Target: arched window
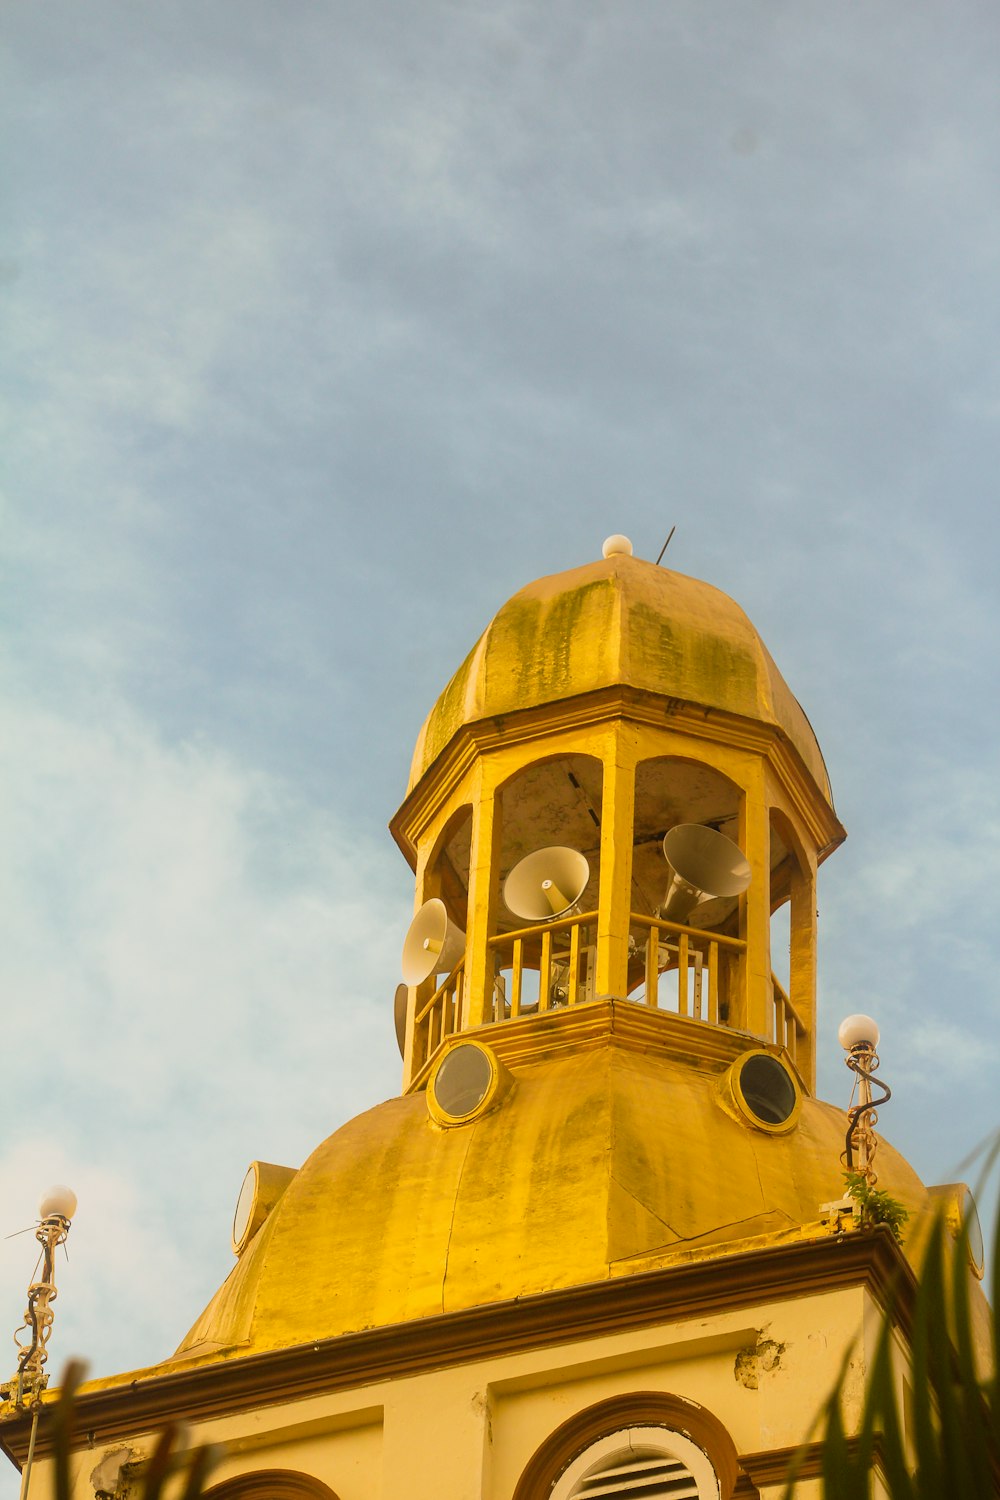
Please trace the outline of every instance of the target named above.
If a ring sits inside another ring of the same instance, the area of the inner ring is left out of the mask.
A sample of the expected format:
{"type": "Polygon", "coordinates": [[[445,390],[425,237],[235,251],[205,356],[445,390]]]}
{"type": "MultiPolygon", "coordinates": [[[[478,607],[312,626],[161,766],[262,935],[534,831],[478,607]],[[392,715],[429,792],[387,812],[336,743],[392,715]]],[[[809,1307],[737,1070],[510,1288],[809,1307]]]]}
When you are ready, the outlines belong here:
{"type": "Polygon", "coordinates": [[[296,1471],[279,1469],[250,1470],[233,1476],[206,1490],[202,1500],[338,1500],[336,1493],[321,1481],[310,1475],[296,1471]]]}
{"type": "Polygon", "coordinates": [[[687,1438],[667,1428],[646,1426],[619,1430],[589,1446],[564,1472],[553,1487],[551,1500],[640,1500],[720,1500],[718,1478],[705,1453],[687,1438]]]}
{"type": "Polygon", "coordinates": [[[663,1392],[646,1391],[617,1396],[577,1412],[551,1434],[526,1464],[514,1493],[514,1500],[648,1500],[730,1500],[738,1490],[740,1497],[758,1494],[740,1469],[736,1447],[727,1429],[710,1411],[682,1397],[663,1392]]]}

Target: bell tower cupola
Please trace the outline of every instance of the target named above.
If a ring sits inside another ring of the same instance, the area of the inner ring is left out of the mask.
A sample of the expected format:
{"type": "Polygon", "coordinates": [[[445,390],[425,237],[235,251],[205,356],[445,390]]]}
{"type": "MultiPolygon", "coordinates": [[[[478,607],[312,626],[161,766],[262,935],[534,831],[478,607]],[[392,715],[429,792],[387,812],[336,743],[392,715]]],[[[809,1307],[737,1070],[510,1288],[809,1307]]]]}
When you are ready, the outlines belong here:
{"type": "Polygon", "coordinates": [[[527,585],[502,607],[439,697],[418,737],[407,794],[390,827],[416,876],[416,915],[406,939],[399,1010],[405,1091],[421,1088],[458,1034],[477,1030],[481,1039],[529,1056],[534,1045],[558,1046],[557,1030],[592,1002],[622,1002],[656,1012],[696,1057],[720,1027],[781,1058],[809,1094],[815,1082],[816,882],[818,864],[843,840],[821,752],[808,721],[745,613],[719,589],[635,557],[627,537],[608,537],[601,560],[527,585]],[[790,952],[780,980],[772,956],[772,917],[788,908],[773,926],[790,952]]]}
{"type": "MultiPolygon", "coordinates": [[[[635,557],[626,538],[608,538],[602,559],[529,585],[504,604],[434,705],[417,742],[409,788],[391,829],[414,869],[416,912],[405,939],[395,1015],[403,1054],[403,1090],[339,1125],[295,1168],[255,1159],[240,1188],[231,1238],[236,1264],[173,1353],[154,1367],[90,1381],[78,1396],[74,1500],[123,1500],[103,1484],[156,1452],[157,1429],[184,1413],[194,1437],[222,1454],[209,1500],[372,1500],[398,1492],[418,1500],[560,1500],[643,1493],[731,1500],[783,1492],[793,1455],[808,1488],[824,1463],[814,1418],[838,1373],[876,1369],[889,1350],[895,1391],[913,1376],[914,1278],[930,1236],[945,1230],[956,1252],[947,1275],[975,1319],[962,1358],[987,1371],[993,1347],[971,1196],[961,1183],[929,1189],[887,1140],[874,1137],[878,1027],[853,1014],[839,1032],[859,1101],[844,1111],[814,1095],[817,868],[844,837],[811,727],[744,612],[717,589],[635,557]],[[843,1164],[870,1183],[877,1146],[879,1197],[894,1217],[872,1223],[844,1187],[843,1164]]],[[[46,1464],[31,1493],[52,1487],[53,1422],[9,1400],[2,1445],[21,1462],[46,1464]]],[[[879,1465],[857,1402],[844,1402],[841,1437],[862,1464],[879,1465]]]]}

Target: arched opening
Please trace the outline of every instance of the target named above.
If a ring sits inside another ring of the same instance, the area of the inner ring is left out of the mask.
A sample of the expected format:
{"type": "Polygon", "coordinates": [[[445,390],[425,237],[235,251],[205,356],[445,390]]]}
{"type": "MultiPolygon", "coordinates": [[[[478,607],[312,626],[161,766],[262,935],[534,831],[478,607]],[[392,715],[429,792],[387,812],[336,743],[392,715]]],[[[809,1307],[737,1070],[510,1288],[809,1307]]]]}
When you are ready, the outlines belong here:
{"type": "Polygon", "coordinates": [[[629,998],[699,1020],[726,1023],[743,946],[739,938],[740,885],[749,877],[739,839],[742,790],[726,776],[700,761],[676,756],[660,756],[641,761],[636,770],[628,981],[629,998]],[[678,844],[687,846],[687,857],[677,853],[678,844]]]}
{"type": "Polygon", "coordinates": [[[808,1086],[812,1085],[812,1031],[815,1000],[816,891],[814,875],[791,822],[780,809],[772,808],[769,815],[771,890],[770,946],[772,998],[768,1039],[785,1048],[808,1086]]]}
{"type": "Polygon", "coordinates": [[[497,1021],[578,1003],[593,997],[597,909],[600,873],[600,839],[603,768],[599,758],[580,754],[560,754],[533,763],[513,775],[497,792],[500,835],[496,913],[489,939],[493,962],[493,1019],[497,1021]]]}
{"type": "Polygon", "coordinates": [[[337,1493],[317,1478],[297,1471],[278,1469],[261,1469],[233,1476],[204,1491],[203,1500],[338,1500],[337,1493]]]}
{"type": "Polygon", "coordinates": [[[412,1077],[428,1066],[431,1059],[448,1036],[461,1029],[463,1023],[465,934],[468,922],[468,901],[471,857],[472,807],[465,803],[450,815],[425,865],[420,886],[420,907],[407,933],[403,953],[403,980],[408,987],[407,1006],[412,1016],[408,1077],[412,1077]]]}
{"type": "Polygon", "coordinates": [[[795,833],[787,816],[779,809],[771,808],[769,813],[771,909],[771,967],[774,975],[787,993],[791,983],[791,908],[793,892],[806,867],[795,833]]]}
{"type": "Polygon", "coordinates": [[[429,858],[424,872],[421,894],[422,900],[438,897],[444,901],[451,920],[464,930],[467,926],[472,826],[472,806],[464,803],[452,813],[439,836],[429,858]]]}
{"type": "Polygon", "coordinates": [[[568,1467],[552,1489],[552,1500],[631,1500],[639,1493],[647,1500],[719,1500],[718,1480],[706,1455],[689,1440],[667,1428],[646,1426],[622,1429],[594,1443],[568,1467]]]}
{"type": "Polygon", "coordinates": [[[577,1412],[558,1427],[528,1461],[515,1488],[513,1500],[579,1500],[588,1495],[672,1495],[688,1500],[731,1500],[739,1479],[741,1496],[753,1497],[757,1492],[740,1470],[736,1448],[730,1433],[712,1412],[692,1401],[666,1392],[639,1391],[611,1398],[577,1412]],[[671,1481],[687,1488],[669,1488],[671,1481]]]}
{"type": "MultiPolygon", "coordinates": [[[[632,885],[632,910],[653,915],[663,904],[670,874],[663,850],[663,838],[678,825],[697,824],[721,834],[738,845],[741,790],[731,780],[702,762],[675,756],[662,756],[641,761],[636,769],[632,885]]],[[[726,898],[696,904],[697,927],[736,932],[738,899],[726,898]]]]}

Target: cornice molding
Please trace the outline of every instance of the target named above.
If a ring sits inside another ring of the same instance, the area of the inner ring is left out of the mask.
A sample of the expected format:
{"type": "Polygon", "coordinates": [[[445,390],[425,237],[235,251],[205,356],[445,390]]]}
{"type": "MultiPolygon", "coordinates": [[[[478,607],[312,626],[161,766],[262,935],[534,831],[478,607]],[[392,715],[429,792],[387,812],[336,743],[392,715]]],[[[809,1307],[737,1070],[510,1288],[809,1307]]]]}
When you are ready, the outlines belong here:
{"type": "MultiPolygon", "coordinates": [[[[823,1470],[824,1443],[819,1440],[796,1447],[790,1446],[739,1455],[739,1466],[755,1487],[766,1488],[780,1484],[787,1484],[793,1469],[796,1482],[821,1478],[823,1470]]],[[[872,1468],[884,1474],[881,1440],[876,1434],[872,1454],[872,1468]]],[[[860,1440],[853,1435],[845,1439],[849,1455],[855,1461],[861,1450],[860,1440]]]]}
{"type": "MultiPolygon", "coordinates": [[[[851,1287],[864,1287],[883,1306],[892,1305],[893,1317],[905,1335],[909,1330],[915,1279],[888,1229],[776,1246],[608,1280],[345,1335],[308,1344],[136,1377],[129,1382],[78,1394],[75,1429],[79,1445],[104,1444],[154,1430],[169,1421],[198,1422],[246,1410],[427,1373],[441,1368],[738,1310],[777,1299],[799,1298],[851,1287]]],[[[31,1421],[27,1414],[2,1425],[0,1442],[19,1467],[26,1457],[31,1421]]],[[[40,1457],[52,1452],[51,1403],[45,1403],[35,1448],[40,1457]]]]}
{"type": "Polygon", "coordinates": [[[438,808],[453,794],[477,758],[495,749],[619,719],[651,727],[670,729],[695,738],[750,751],[767,759],[824,856],[846,838],[846,832],[783,728],[724,711],[620,685],[524,709],[517,713],[462,725],[409,792],[388,827],[411,866],[415,869],[417,844],[438,808]]]}
{"type": "MultiPolygon", "coordinates": [[[[548,1059],[570,1050],[575,1053],[603,1048],[610,1042],[631,1050],[656,1053],[688,1064],[694,1059],[721,1073],[748,1049],[763,1047],[799,1074],[787,1050],[753,1034],[657,1008],[623,997],[610,997],[483,1025],[454,1034],[452,1042],[478,1040],[489,1046],[503,1062],[513,1067],[548,1059]]],[[[406,1093],[419,1092],[427,1082],[423,1075],[409,1086],[406,1093]]]]}

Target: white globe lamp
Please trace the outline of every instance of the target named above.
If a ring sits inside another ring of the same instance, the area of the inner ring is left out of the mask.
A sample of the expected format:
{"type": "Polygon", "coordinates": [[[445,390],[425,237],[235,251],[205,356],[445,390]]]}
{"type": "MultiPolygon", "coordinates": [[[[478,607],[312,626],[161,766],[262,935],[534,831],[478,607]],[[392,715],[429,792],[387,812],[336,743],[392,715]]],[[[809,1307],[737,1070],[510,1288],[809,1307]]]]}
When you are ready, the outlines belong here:
{"type": "Polygon", "coordinates": [[[53,1216],[58,1216],[68,1221],[72,1219],[76,1211],[78,1200],[72,1189],[64,1185],[53,1185],[43,1195],[39,1204],[39,1216],[43,1220],[53,1216]]]}
{"type": "Polygon", "coordinates": [[[876,1022],[869,1016],[862,1014],[855,1014],[844,1018],[838,1030],[838,1040],[846,1052],[860,1046],[864,1046],[876,1049],[880,1038],[880,1031],[876,1022]]]}

